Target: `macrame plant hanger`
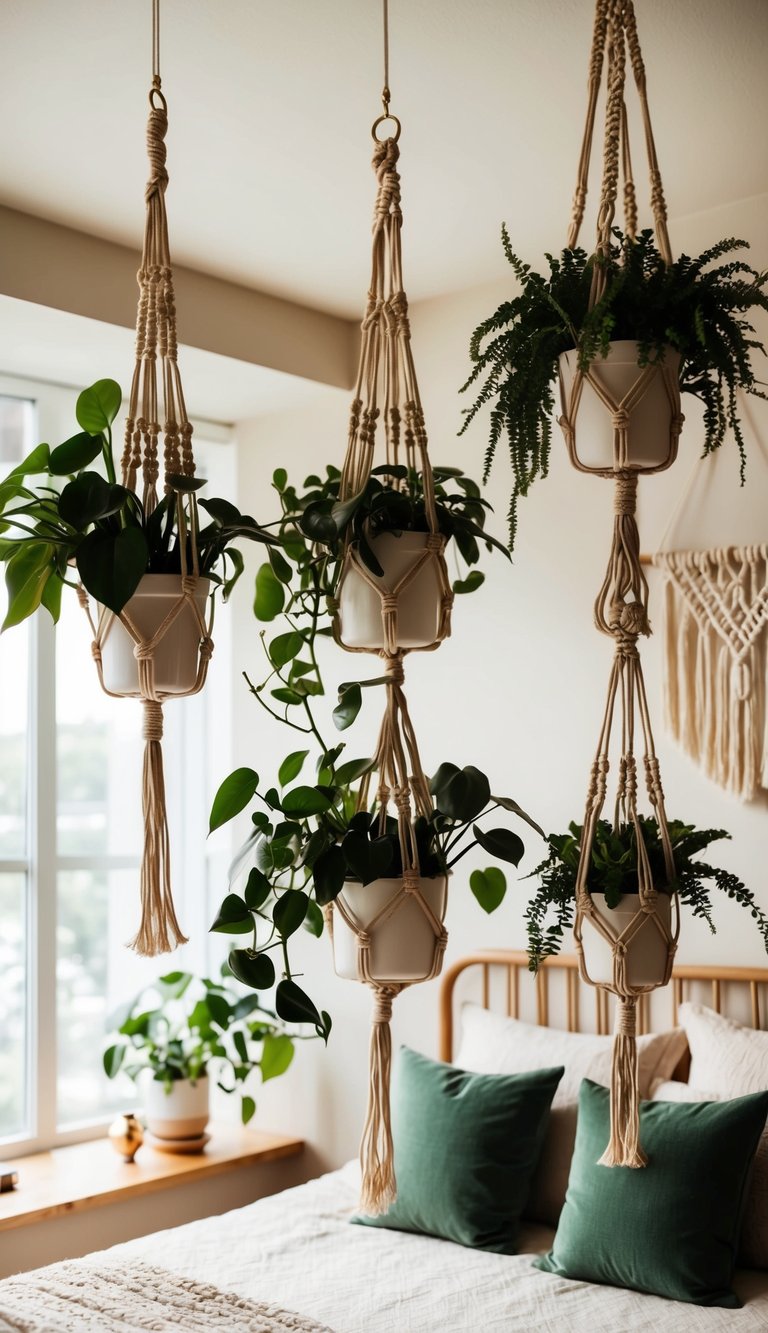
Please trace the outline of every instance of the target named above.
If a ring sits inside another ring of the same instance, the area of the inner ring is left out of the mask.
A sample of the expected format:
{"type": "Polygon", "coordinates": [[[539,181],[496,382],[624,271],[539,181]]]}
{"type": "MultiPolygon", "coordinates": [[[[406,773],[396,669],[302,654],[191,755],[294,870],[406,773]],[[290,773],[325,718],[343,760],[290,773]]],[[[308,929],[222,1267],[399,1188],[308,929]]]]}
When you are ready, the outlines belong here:
{"type": "Polygon", "coordinates": [[[152,634],[141,631],[129,602],[118,616],[103,606],[94,617],[82,585],[78,593],[93,630],[92,650],[103,690],[114,697],[125,697],[106,688],[102,667],[102,650],[116,618],[133,642],[138,669],[138,689],[129,693],[143,701],[145,746],[142,784],[144,839],[141,873],[141,922],[132,946],[141,955],[156,956],[186,942],[175,913],[171,890],[170,857],[162,752],[163,700],[197,693],[203,688],[213,647],[211,635],[212,610],[208,623],[200,609],[197,506],[192,488],[186,489],[183,480],[195,477],[191,424],[187,414],[177,358],[176,313],[165,200],[168,177],[166,166],[167,101],[162,91],[159,64],[159,0],[152,0],[152,81],[147,136],[150,176],[146,189],[146,216],[142,260],[137,276],[139,295],[136,331],[136,357],[126,421],[122,469],[122,484],[137,494],[141,474],[143,508],[147,516],[158,506],[158,442],[162,433],[165,496],[174,496],[181,567],[179,595],[152,634]],[[198,637],[197,668],[191,688],[166,692],[156,686],[155,662],[157,651],[180,617],[192,617],[198,637]]]}
{"type": "MultiPolygon", "coordinates": [[[[635,515],[638,472],[658,472],[674,462],[682,420],[677,379],[665,363],[639,370],[634,387],[618,402],[608,391],[595,364],[576,375],[569,401],[564,401],[561,423],[573,465],[615,479],[615,515],[611,557],[595,606],[596,627],[614,640],[614,657],[596,755],[591,768],[576,887],[575,939],[583,979],[592,985],[583,949],[583,930],[587,922],[598,931],[612,951],[612,983],[607,987],[617,998],[612,1068],[610,1141],[600,1163],[638,1167],[647,1163],[639,1141],[639,1113],[635,1032],[637,996],[669,981],[679,930],[679,904],[675,895],[670,925],[656,912],[657,897],[638,813],[638,783],[635,737],[637,719],[642,737],[645,787],[662,843],[667,883],[674,882],[674,861],[639,652],[638,636],[650,634],[647,582],[640,564],[640,543],[635,515]],[[617,718],[620,743],[613,825],[633,825],[637,845],[639,909],[620,932],[596,907],[589,889],[589,873],[596,828],[606,800],[612,735],[617,718]],[[634,409],[654,376],[662,376],[672,411],[667,452],[662,462],[649,468],[631,463],[628,445],[634,409]],[[584,380],[590,381],[612,419],[614,460],[613,469],[590,469],[581,464],[577,450],[577,417],[584,380]],[[652,985],[633,985],[628,976],[627,948],[640,932],[657,932],[667,948],[665,973],[652,985]]],[[[637,217],[624,94],[627,47],[641,106],[651,183],[651,200],[658,246],[667,265],[671,262],[664,196],[649,114],[644,69],[631,0],[597,0],[590,68],[588,112],[567,246],[575,248],[584,211],[596,109],[605,54],[607,70],[607,95],[602,186],[597,225],[597,257],[609,256],[621,162],[623,168],[626,233],[631,239],[636,235],[637,217]]],[[[594,267],[590,307],[599,300],[605,285],[605,270],[598,261],[594,267]]]]}
{"type": "MultiPolygon", "coordinates": [[[[428,532],[425,547],[403,577],[389,586],[370,574],[353,542],[348,540],[343,559],[342,581],[353,566],[380,597],[384,647],[378,651],[384,663],[386,706],[371,772],[363,776],[358,796],[358,810],[368,809],[373,774],[379,775],[375,803],[381,833],[391,806],[397,819],[402,868],[400,889],[374,918],[362,923],[345,903],[343,890],[328,914],[330,930],[335,912],[357,938],[357,979],[373,988],[374,998],[370,1052],[369,1100],[360,1151],[362,1174],[361,1209],[370,1216],[385,1212],[396,1196],[390,1116],[391,1019],[392,1001],[407,985],[438,976],[447,942],[446,930],[421,889],[419,857],[414,826],[417,817],[429,818],[434,808],[403,689],[405,649],[400,647],[398,629],[398,599],[428,561],[434,562],[440,594],[439,629],[434,641],[424,646],[434,650],[449,633],[452,592],[444,558],[445,538],[439,531],[425,425],[411,348],[407,298],[403,288],[400,235],[402,219],[398,170],[400,122],[389,110],[388,3],[383,0],[384,36],[383,112],[372,126],[377,191],[374,215],[371,287],[362,328],[360,361],[347,448],[340,482],[340,500],[348,500],[365,488],[373,466],[377,421],[383,417],[387,465],[403,463],[421,475],[428,532]],[[380,976],[370,967],[377,932],[410,905],[415,905],[430,926],[434,943],[422,973],[406,982],[380,976]],[[394,135],[379,140],[378,129],[386,121],[394,123],[394,135]]],[[[337,641],[346,651],[365,651],[344,644],[337,610],[335,630],[337,641]]]]}
{"type": "MultiPolygon", "coordinates": [[[[702,467],[697,458],[652,561],[664,577],[664,677],[665,725],[683,748],[711,779],[746,802],[768,787],[768,542],[720,546],[702,550],[675,550],[672,534],[702,467]]],[[[768,449],[751,420],[744,394],[739,409],[751,428],[764,468],[768,474],[768,449]]]]}

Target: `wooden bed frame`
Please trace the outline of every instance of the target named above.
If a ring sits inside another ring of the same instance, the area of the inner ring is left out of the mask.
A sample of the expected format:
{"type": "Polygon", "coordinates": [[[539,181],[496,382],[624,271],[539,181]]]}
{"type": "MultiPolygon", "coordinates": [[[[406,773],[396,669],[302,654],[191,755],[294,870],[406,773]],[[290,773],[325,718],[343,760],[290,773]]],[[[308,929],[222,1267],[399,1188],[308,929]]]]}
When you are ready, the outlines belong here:
{"type": "MultiPolygon", "coordinates": [[[[457,981],[472,969],[479,969],[480,1001],[485,1008],[499,1007],[491,1002],[491,991],[498,997],[500,978],[507,1016],[515,1018],[521,1015],[521,982],[534,997],[535,1015],[532,1020],[543,1026],[564,1026],[570,1032],[584,1031],[580,1021],[588,1005],[595,1014],[595,1031],[600,1034],[610,1034],[613,998],[605,989],[588,987],[580,978],[576,956],[561,955],[545,960],[535,977],[528,971],[528,955],[523,951],[493,950],[469,955],[450,966],[443,975],[440,994],[440,1059],[450,1062],[454,1053],[455,1022],[457,981]],[[550,980],[558,975],[564,990],[564,1023],[550,1023],[550,980]]],[[[753,1028],[762,1028],[761,1018],[768,1015],[768,969],[711,966],[679,965],[674,968],[668,989],[654,994],[669,999],[671,1011],[665,1025],[677,1026],[679,1006],[695,986],[698,998],[720,1014],[732,1008],[735,995],[741,999],[740,1021],[750,1021],[753,1028]]],[[[638,1002],[638,1032],[652,1031],[651,997],[643,994],[638,1002]]],[[[687,1069],[680,1068],[675,1077],[687,1078],[687,1069]]]]}

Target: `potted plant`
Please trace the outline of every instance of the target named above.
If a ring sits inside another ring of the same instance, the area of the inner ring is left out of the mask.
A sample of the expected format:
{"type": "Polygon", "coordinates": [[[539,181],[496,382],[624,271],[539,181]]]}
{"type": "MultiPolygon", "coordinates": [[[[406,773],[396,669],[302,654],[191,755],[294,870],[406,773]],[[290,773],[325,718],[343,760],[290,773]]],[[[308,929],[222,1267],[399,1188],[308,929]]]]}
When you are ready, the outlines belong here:
{"type": "Polygon", "coordinates": [[[113,694],[139,693],[134,640],[116,617],[125,612],[143,637],[151,637],[180,599],[183,547],[190,563],[190,522],[194,524],[200,580],[195,595],[197,613],[186,603],[177,612],[173,635],[164,635],[155,652],[155,688],[166,693],[186,693],[193,686],[206,603],[212,585],[228,597],[244,565],[234,543],[241,538],[272,544],[275,538],[226,500],[194,498],[204,481],[194,477],[172,477],[173,490],[148,513],[135,492],[117,483],[111,426],[121,406],[121,389],[113,380],[101,380],[80,393],[75,411],[81,431],[53,449],[42,443],[0,483],[0,559],[5,565],[9,604],[3,630],[20,622],[43,605],[57,621],[64,586],[77,587],[77,579],[97,603],[102,631],[102,668],[105,687],[113,694]],[[204,510],[210,521],[198,527],[197,510],[204,510]]]}
{"type": "MultiPolygon", "coordinates": [[[[712,885],[746,909],[755,921],[768,951],[768,918],[756,903],[753,893],[734,874],[698,859],[711,843],[731,836],[723,830],[699,830],[678,820],[668,824],[675,865],[675,878],[669,882],[658,823],[653,818],[638,816],[658,899],[657,908],[669,924],[673,894],[696,916],[703,918],[714,932],[711,897],[712,885]]],[[[582,826],[571,822],[568,833],[548,836],[549,856],[529,875],[540,882],[525,911],[530,969],[535,972],[543,960],[559,951],[564,931],[572,927],[575,914],[577,877],[581,848],[582,826]]],[[[638,911],[637,837],[633,823],[613,827],[607,820],[599,820],[596,828],[587,883],[596,911],[611,922],[617,935],[638,911]]],[[[633,986],[660,984],[658,974],[666,966],[667,944],[658,931],[643,931],[628,943],[628,980],[633,986]]],[[[582,941],[589,976],[597,985],[611,981],[612,974],[611,947],[585,917],[582,941]]]]}
{"type": "MultiPolygon", "coordinates": [[[[292,582],[273,564],[261,575],[266,585],[274,584],[269,572],[295,592],[304,572],[322,556],[321,578],[324,596],[337,602],[336,636],[345,647],[378,651],[386,646],[382,612],[382,597],[397,594],[397,643],[403,649],[424,647],[444,636],[444,621],[450,610],[451,593],[471,593],[481,586],[485,577],[477,567],[481,545],[508,554],[504,546],[484,529],[489,504],[481,497],[479,485],[457,468],[439,467],[433,470],[435,510],[442,550],[451,539],[466,572],[450,586],[436,561],[428,558],[430,530],[422,475],[406,465],[374,467],[361,491],[346,501],[339,501],[340,471],[329,465],[325,477],[309,475],[301,493],[289,484],[284,469],[276,471],[272,480],[280,498],[282,513],[279,534],[289,559],[299,565],[292,582]]],[[[268,608],[268,599],[257,599],[256,613],[268,608]]]]}
{"type": "Polygon", "coordinates": [[[242,1122],[247,1125],[256,1110],[255,1099],[244,1090],[252,1084],[251,1076],[257,1069],[263,1083],[286,1072],[294,1057],[294,1041],[273,1013],[263,1009],[256,995],[238,995],[229,982],[230,970],[224,966],[220,983],[181,971],[170,972],[145,989],[111,1018],[112,1039],[102,1058],[107,1077],[114,1078],[122,1071],[141,1083],[147,1127],[157,1141],[200,1140],[209,1118],[209,1082],[212,1075],[223,1092],[240,1096],[242,1122]]]}
{"type": "MultiPolygon", "coordinates": [[[[483,479],[488,478],[502,433],[506,433],[514,480],[509,512],[509,548],[515,544],[518,499],[548,470],[555,383],[560,376],[564,418],[571,376],[592,369],[614,399],[620,399],[648,366],[672,369],[681,391],[698,397],[704,405],[704,455],[720,447],[729,428],[737,441],[743,483],[746,453],[736,401],[737,390],[763,396],[751,364],[751,352],[764,350],[747,318],[756,310],[768,310],[767,276],[732,256],[748,243],[727,238],[694,259],[684,255],[667,267],[648,229],[631,238],[614,229],[609,254],[589,254],[581,248],[566,249],[558,256],[546,255],[550,271],[542,276],[515,256],[505,226],[502,230],[504,250],[522,289],[475,329],[469,349],[475,367],[462,389],[481,386],[462,426],[462,434],[485,403],[491,406],[491,426],[483,479]],[[596,268],[605,285],[601,298],[590,309],[590,295],[596,268]]],[[[649,437],[640,419],[641,438],[628,440],[632,454],[625,465],[653,470],[668,450],[670,431],[680,426],[660,375],[638,405],[639,416],[652,422],[649,437]]],[[[612,426],[591,383],[584,381],[579,413],[584,412],[585,431],[579,433],[580,464],[590,470],[611,471],[614,465],[612,426]]]]}

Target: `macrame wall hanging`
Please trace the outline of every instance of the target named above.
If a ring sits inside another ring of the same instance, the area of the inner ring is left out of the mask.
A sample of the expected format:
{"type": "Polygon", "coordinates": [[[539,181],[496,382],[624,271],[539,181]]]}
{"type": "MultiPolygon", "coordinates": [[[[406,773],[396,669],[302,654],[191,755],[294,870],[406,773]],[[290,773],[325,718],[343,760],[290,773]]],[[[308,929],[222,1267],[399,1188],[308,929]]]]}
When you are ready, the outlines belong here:
{"type": "MultiPolygon", "coordinates": [[[[349,652],[378,652],[384,663],[386,704],[372,772],[362,779],[357,808],[367,810],[373,780],[378,782],[373,805],[383,833],[390,808],[397,820],[402,871],[395,877],[361,885],[348,882],[328,913],[337,973],[370,985],[374,993],[368,1110],[361,1145],[362,1185],[361,1208],[371,1216],[385,1212],[396,1196],[389,1100],[392,1001],[406,986],[438,976],[448,937],[443,927],[448,877],[422,877],[414,825],[418,815],[428,818],[434,809],[403,690],[403,657],[408,651],[436,649],[449,632],[452,594],[444,557],[445,537],[439,532],[425,426],[412,355],[407,300],[402,281],[400,180],[397,169],[400,122],[389,112],[387,4],[384,0],[384,112],[372,126],[377,193],[374,215],[371,287],[362,329],[359,370],[340,488],[341,502],[361,493],[372,473],[378,422],[383,424],[385,466],[407,469],[421,480],[428,532],[383,533],[369,541],[384,575],[374,575],[354,540],[347,541],[335,617],[335,638],[349,652]],[[390,137],[379,139],[379,128],[388,121],[396,128],[390,137]]],[[[383,480],[405,490],[409,480],[394,472],[383,480]]]]}
{"type": "MultiPolygon", "coordinates": [[[[640,1145],[635,1034],[637,996],[669,982],[679,928],[678,901],[656,892],[638,813],[638,778],[635,740],[637,722],[642,736],[644,784],[663,847],[667,884],[674,881],[674,862],[638,647],[639,636],[649,634],[648,587],[640,562],[640,545],[635,515],[638,474],[663,470],[674,462],[681,421],[677,378],[667,358],[660,366],[636,369],[630,385],[619,398],[608,387],[601,371],[594,363],[586,373],[576,372],[569,392],[561,380],[563,407],[562,426],[574,466],[615,480],[615,511],[613,541],[607,572],[595,605],[596,628],[613,639],[614,652],[604,716],[590,778],[577,877],[575,935],[582,977],[589,983],[605,985],[617,998],[611,1089],[611,1134],[601,1164],[640,1167],[647,1162],[640,1145]],[[619,752],[613,822],[634,827],[638,865],[638,908],[618,927],[589,892],[589,871],[597,823],[606,802],[612,737],[617,733],[619,752]],[[577,434],[581,396],[588,381],[607,414],[613,438],[613,467],[590,467],[580,455],[577,434]],[[650,458],[645,443],[636,439],[636,418],[654,384],[661,385],[661,420],[650,458]],[[613,955],[609,978],[592,979],[587,959],[586,934],[594,929],[613,955]],[[636,973],[628,962],[628,948],[641,938],[656,958],[655,975],[636,973]]],[[[589,103],[568,245],[575,248],[584,210],[597,101],[605,58],[607,90],[602,187],[597,224],[597,255],[609,255],[621,163],[624,177],[625,227],[630,238],[636,234],[637,221],[624,96],[627,49],[640,101],[651,180],[651,201],[659,249],[667,263],[671,262],[664,197],[650,121],[644,71],[631,0],[598,0],[590,64],[589,103]]],[[[605,271],[595,264],[590,305],[601,296],[605,271]]]]}
{"type": "Polygon", "coordinates": [[[146,218],[142,259],[138,275],[139,295],[136,334],[136,360],[131,387],[122,460],[122,484],[138,494],[138,486],[147,517],[158,507],[159,440],[163,447],[163,489],[176,515],[181,574],[147,574],[119,616],[101,605],[92,610],[83,587],[78,591],[93,632],[92,649],[103,690],[111,696],[141,698],[143,706],[145,746],[143,776],[144,843],[141,870],[141,922],[132,945],[140,955],[155,956],[186,942],[176,916],[171,893],[170,858],[162,753],[163,701],[197,693],[203,686],[213,648],[206,608],[209,580],[200,577],[197,546],[198,518],[194,491],[184,487],[195,476],[191,424],[187,415],[177,359],[176,311],[165,202],[167,109],[159,69],[159,0],[153,0],[153,69],[147,137],[150,175],[146,190],[146,218]]]}
{"type": "MultiPolygon", "coordinates": [[[[673,528],[694,481],[694,472],[672,515],[658,553],[651,560],[664,576],[664,678],[665,722],[675,739],[713,781],[748,802],[768,787],[768,543],[725,545],[703,550],[674,550],[673,528]]],[[[754,429],[752,433],[761,449],[763,466],[768,474],[768,453],[754,429]]],[[[742,401],[741,412],[748,417],[747,405],[742,401]]]]}

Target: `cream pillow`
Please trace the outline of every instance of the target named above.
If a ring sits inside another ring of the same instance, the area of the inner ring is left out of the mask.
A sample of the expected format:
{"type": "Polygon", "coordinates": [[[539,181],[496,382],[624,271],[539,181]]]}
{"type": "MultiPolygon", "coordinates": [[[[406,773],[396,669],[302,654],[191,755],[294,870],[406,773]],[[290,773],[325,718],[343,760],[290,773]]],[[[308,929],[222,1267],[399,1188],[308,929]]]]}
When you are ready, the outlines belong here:
{"type": "MultiPolygon", "coordinates": [[[[565,1072],[554,1096],[547,1135],[533,1180],[524,1216],[555,1227],[565,1198],[575,1138],[578,1092],[583,1077],[606,1086],[610,1084],[612,1037],[577,1033],[533,1025],[499,1015],[469,1002],[463,1006],[461,1042],[454,1063],[469,1072],[509,1074],[563,1065],[565,1072]]],[[[685,1050],[685,1034],[679,1029],[660,1034],[650,1034],[638,1038],[639,1084],[641,1097],[648,1097],[654,1079],[670,1079],[685,1050]]]]}
{"type": "MultiPolygon", "coordinates": [[[[764,1131],[759,1141],[745,1204],[738,1258],[739,1266],[768,1270],[768,1131],[764,1131]]],[[[654,1101],[669,1101],[690,1103],[729,1100],[726,1096],[713,1091],[696,1088],[684,1083],[656,1080],[650,1097],[654,1101]]]]}
{"type": "Polygon", "coordinates": [[[691,1063],[688,1081],[690,1087],[715,1093],[722,1097],[731,1098],[768,1089],[768,1033],[749,1028],[726,1018],[698,1003],[683,1003],[679,1009],[679,1018],[686,1035],[691,1054],[691,1063]]]}

